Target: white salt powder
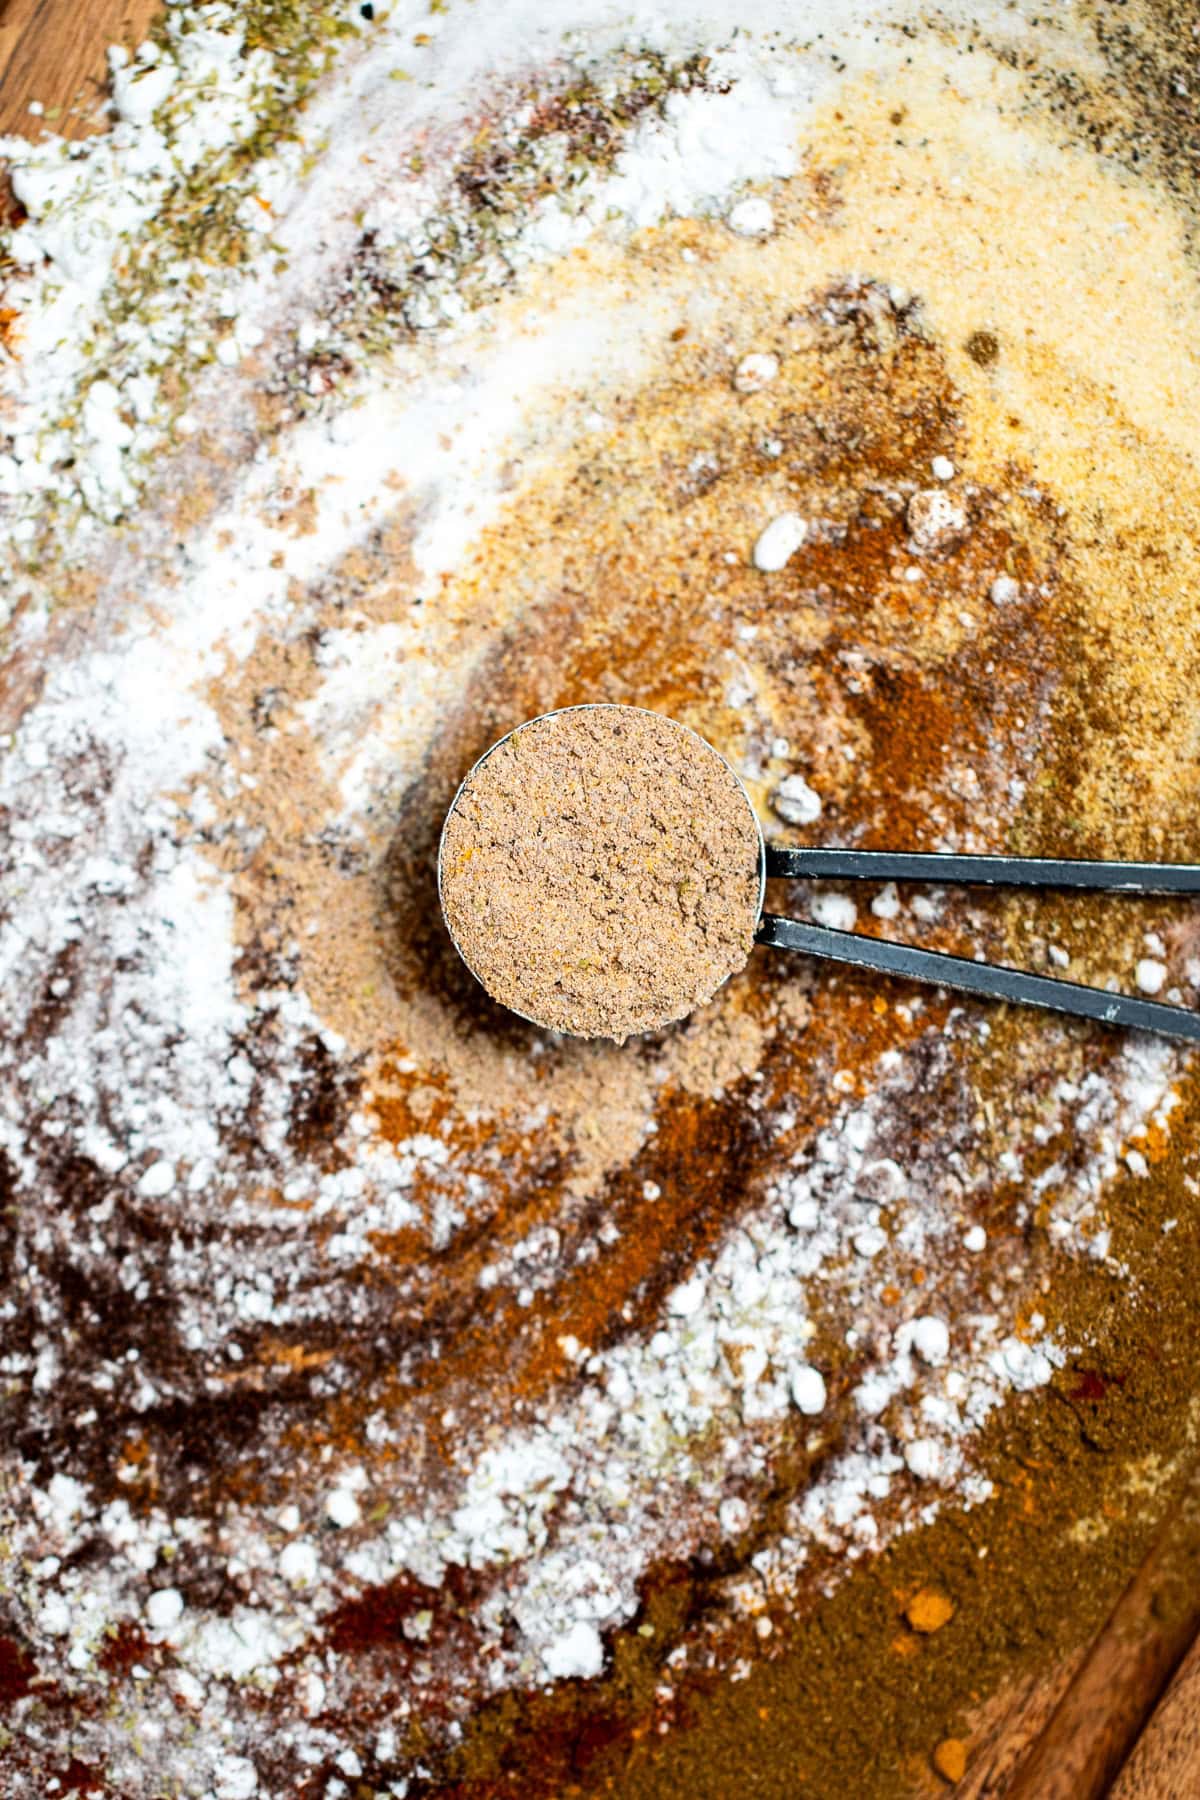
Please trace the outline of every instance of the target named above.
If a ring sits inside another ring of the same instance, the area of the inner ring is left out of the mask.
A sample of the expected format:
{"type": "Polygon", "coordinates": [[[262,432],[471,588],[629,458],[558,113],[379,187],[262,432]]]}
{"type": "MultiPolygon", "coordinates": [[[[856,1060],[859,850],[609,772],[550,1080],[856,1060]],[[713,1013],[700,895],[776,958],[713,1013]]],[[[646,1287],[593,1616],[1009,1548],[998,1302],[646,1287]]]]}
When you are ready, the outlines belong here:
{"type": "Polygon", "coordinates": [[[824,1410],[826,1403],[826,1384],[818,1370],[807,1364],[801,1364],[792,1370],[789,1380],[791,1398],[799,1411],[807,1415],[818,1415],[824,1410]]]}
{"type": "Polygon", "coordinates": [[[964,532],[968,525],[968,516],[963,506],[943,489],[921,490],[909,499],[906,515],[911,542],[915,550],[927,552],[943,548],[964,532]]]}
{"type": "Polygon", "coordinates": [[[808,537],[808,522],[798,514],[789,512],[779,515],[760,533],[753,550],[753,565],[761,571],[770,573],[782,570],[808,537]]]}
{"type": "Polygon", "coordinates": [[[774,229],[774,213],[770,204],[765,198],[755,197],[740,201],[728,214],[728,222],[731,229],[740,235],[748,237],[764,237],[770,235],[774,229]]]}
{"type": "Polygon", "coordinates": [[[153,1629],[160,1631],[168,1631],[178,1623],[183,1614],[184,1606],[182,1595],[174,1588],[158,1589],[150,1595],[146,1604],[146,1615],[148,1622],[153,1629]]]}
{"type": "Polygon", "coordinates": [[[580,1622],[547,1647],[541,1659],[546,1672],[552,1679],[590,1678],[600,1673],[604,1660],[603,1645],[597,1629],[589,1623],[580,1622]]]}
{"type": "MultiPolygon", "coordinates": [[[[319,1561],[314,1545],[303,1539],[293,1541],[284,1547],[279,1558],[279,1569],[285,1580],[295,1585],[308,1586],[316,1580],[319,1570],[319,1561]]],[[[343,1522],[335,1518],[335,1523],[343,1522]]]]}
{"type": "Polygon", "coordinates": [[[361,1510],[354,1494],[345,1489],[339,1488],[333,1490],[327,1497],[325,1503],[325,1512],[329,1519],[336,1525],[343,1528],[349,1528],[357,1524],[361,1517],[361,1510]]]}
{"type": "Polygon", "coordinates": [[[849,895],[833,892],[826,892],[812,896],[809,902],[809,910],[812,918],[818,924],[841,931],[853,931],[857,917],[856,905],[849,895]]]}
{"type": "Polygon", "coordinates": [[[771,794],[771,805],[774,811],[789,824],[803,825],[815,822],[821,816],[822,804],[820,796],[800,774],[792,774],[780,781],[771,794]]]}
{"type": "Polygon", "coordinates": [[[742,359],[735,372],[733,383],[736,391],[747,394],[756,393],[767,387],[779,375],[779,359],[771,353],[751,353],[742,359]]]}

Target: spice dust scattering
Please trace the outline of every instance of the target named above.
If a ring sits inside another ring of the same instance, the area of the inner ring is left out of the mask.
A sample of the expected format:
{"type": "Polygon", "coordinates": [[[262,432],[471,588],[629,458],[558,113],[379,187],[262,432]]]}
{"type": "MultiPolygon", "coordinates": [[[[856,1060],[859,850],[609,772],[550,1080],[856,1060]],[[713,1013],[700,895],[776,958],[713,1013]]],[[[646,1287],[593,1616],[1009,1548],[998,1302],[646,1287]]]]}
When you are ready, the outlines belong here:
{"type": "MultiPolygon", "coordinates": [[[[601,0],[295,5],[170,6],[148,45],[112,60],[108,129],[83,143],[4,141],[16,202],[3,242],[0,491],[6,646],[0,706],[4,1032],[0,1053],[4,1786],[11,1795],[492,1796],[912,1793],[947,1740],[967,1757],[1009,1684],[1051,1670],[1102,1618],[1190,1462],[1199,1226],[1195,1082],[1184,1051],[761,952],[690,1020],[625,1046],[546,1033],[492,1003],[457,958],[436,907],[437,835],[464,769],[522,719],[586,700],[640,706],[693,727],[731,762],[774,838],[876,847],[1195,858],[1200,637],[1200,378],[1191,9],[787,4],[617,6],[601,0]],[[927,1589],[945,1597],[936,1630],[905,1610],[927,1589]]],[[[771,903],[833,923],[1023,965],[1197,1003],[1200,935],[1189,906],[793,885],[771,903]]]]}
{"type": "Polygon", "coordinates": [[[493,997],[546,1028],[623,1042],[629,1034],[661,1028],[705,1003],[750,954],[759,915],[761,838],[749,801],[726,763],[692,731],[637,707],[588,706],[543,716],[514,731],[470,772],[448,815],[439,849],[439,891],[448,927],[465,961],[493,997]]]}

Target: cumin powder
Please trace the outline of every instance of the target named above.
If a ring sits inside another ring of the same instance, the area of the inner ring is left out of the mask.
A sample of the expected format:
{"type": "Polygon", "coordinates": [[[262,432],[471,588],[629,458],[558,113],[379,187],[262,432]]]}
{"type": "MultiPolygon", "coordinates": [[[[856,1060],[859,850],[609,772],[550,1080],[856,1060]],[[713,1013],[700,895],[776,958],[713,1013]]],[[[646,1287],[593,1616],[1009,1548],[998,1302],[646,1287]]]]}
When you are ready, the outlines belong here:
{"type": "Polygon", "coordinates": [[[705,1002],[749,956],[758,920],[760,839],[754,813],[740,784],[721,756],[691,730],[670,719],[631,706],[599,705],[568,708],[530,721],[501,742],[471,772],[445,822],[439,866],[442,906],[451,935],[468,966],[495,1000],[547,1027],[585,1037],[623,1038],[669,1024],[705,1002]]]}

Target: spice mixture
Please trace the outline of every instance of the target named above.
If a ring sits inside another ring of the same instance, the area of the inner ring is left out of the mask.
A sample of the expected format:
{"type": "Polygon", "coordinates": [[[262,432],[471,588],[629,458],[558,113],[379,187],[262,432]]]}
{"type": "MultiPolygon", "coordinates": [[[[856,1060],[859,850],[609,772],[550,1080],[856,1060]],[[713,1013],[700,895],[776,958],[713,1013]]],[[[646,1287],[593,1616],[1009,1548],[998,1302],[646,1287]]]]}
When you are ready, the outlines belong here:
{"type": "Polygon", "coordinates": [[[616,1039],[660,1028],[709,1001],[728,976],[744,965],[753,945],[759,910],[761,839],[744,792],[724,760],[694,733],[670,720],[630,706],[575,707],[531,721],[510,734],[472,771],[447,818],[439,858],[439,886],[446,920],[463,959],[494,998],[550,1029],[616,1039]]]}
{"type": "MultiPolygon", "coordinates": [[[[517,720],[596,698],[679,718],[724,754],[780,837],[869,847],[1196,858],[1200,798],[1200,305],[1196,277],[1195,7],[1140,0],[1122,6],[667,0],[645,15],[613,0],[397,0],[393,6],[213,0],[168,7],[152,43],[113,64],[110,130],[82,144],[6,142],[19,207],[6,232],[0,366],[0,592],[9,615],[0,692],[0,1259],[0,1689],[5,1793],[344,1800],[861,1796],[997,1792],[985,1746],[1007,1693],[1053,1683],[1119,1588],[1196,1457],[1200,1098],[1187,1052],[760,951],[691,1019],[624,1046],[548,1034],[492,1004],[452,949],[435,907],[438,835],[463,770],[517,720]]],[[[841,925],[1198,1003],[1200,928],[1189,904],[794,885],[771,903],[841,925]]]]}

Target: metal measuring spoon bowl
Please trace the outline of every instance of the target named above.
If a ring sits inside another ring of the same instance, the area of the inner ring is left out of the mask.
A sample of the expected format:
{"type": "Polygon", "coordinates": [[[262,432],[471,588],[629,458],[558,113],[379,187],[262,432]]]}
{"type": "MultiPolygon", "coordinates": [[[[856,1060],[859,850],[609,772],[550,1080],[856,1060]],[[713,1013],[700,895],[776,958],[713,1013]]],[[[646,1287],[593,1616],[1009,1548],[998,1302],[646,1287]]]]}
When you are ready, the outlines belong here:
{"type": "Polygon", "coordinates": [[[462,960],[493,998],[541,1027],[587,1037],[623,1038],[661,1028],[704,1004],[749,957],[762,911],[766,862],[761,829],[748,793],[723,756],[689,727],[647,709],[610,703],[562,708],[530,720],[499,740],[475,763],[458,789],[443,826],[438,857],[438,893],[447,927],[462,960]]]}
{"type": "Polygon", "coordinates": [[[450,934],[464,962],[494,998],[537,1025],[582,1036],[617,1039],[661,1028],[706,1002],[747,959],[754,942],[889,975],[1199,1043],[1200,1013],[1180,1006],[763,912],[766,877],[935,882],[946,885],[1110,892],[1119,895],[1200,894],[1200,865],[767,846],[748,793],[723,756],[690,728],[642,708],[594,703],[545,714],[508,734],[478,760],[458,790],[443,827],[438,860],[439,897],[450,934]]]}

